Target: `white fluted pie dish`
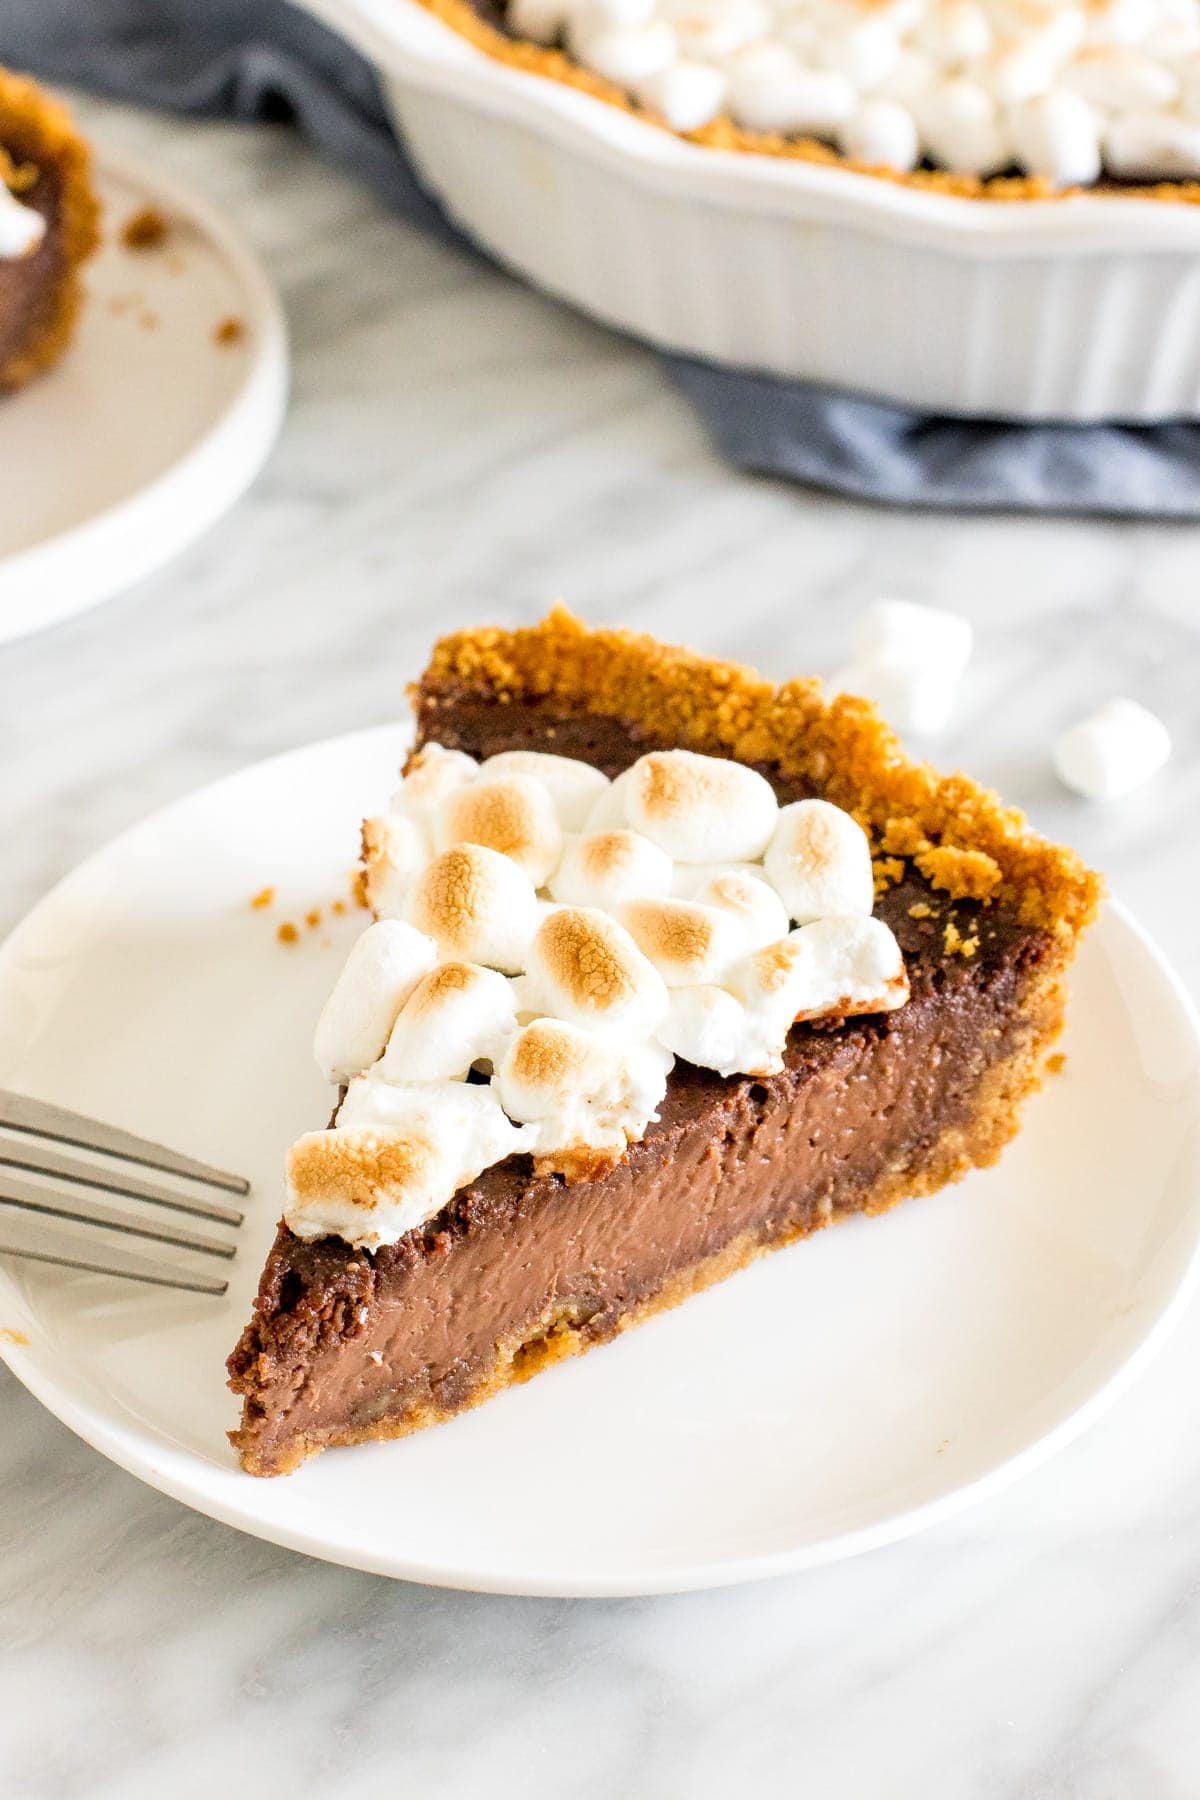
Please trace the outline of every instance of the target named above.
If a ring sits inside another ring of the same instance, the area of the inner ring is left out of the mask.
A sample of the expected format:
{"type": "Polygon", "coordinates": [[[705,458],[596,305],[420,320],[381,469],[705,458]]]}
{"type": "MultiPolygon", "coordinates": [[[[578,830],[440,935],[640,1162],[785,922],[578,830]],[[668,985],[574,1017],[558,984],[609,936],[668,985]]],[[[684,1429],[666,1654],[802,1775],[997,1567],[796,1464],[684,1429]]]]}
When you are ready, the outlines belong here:
{"type": "Polygon", "coordinates": [[[928,410],[1008,418],[1147,421],[1200,416],[1200,207],[1110,194],[999,202],[934,193],[829,166],[699,146],[590,95],[490,58],[413,0],[301,0],[376,62],[417,170],[457,223],[492,254],[534,283],[597,318],[665,348],[721,363],[830,384],[928,410]]]}

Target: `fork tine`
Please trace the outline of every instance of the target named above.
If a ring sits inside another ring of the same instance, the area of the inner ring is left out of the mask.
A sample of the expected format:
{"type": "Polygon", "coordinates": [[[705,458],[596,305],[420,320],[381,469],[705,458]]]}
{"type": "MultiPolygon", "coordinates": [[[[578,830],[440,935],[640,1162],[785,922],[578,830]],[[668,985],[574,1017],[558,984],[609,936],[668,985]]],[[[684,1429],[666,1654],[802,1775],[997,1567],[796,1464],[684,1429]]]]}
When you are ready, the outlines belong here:
{"type": "Polygon", "coordinates": [[[92,1200],[56,1192],[10,1176],[0,1181],[0,1206],[9,1206],[79,1223],[102,1226],[129,1235],[229,1259],[235,1254],[235,1246],[219,1239],[173,1227],[139,1222],[118,1211],[92,1200]]]}
{"type": "Polygon", "coordinates": [[[94,1273],[124,1278],[150,1285],[220,1296],[228,1291],[228,1281],[199,1275],[190,1276],[154,1271],[148,1266],[140,1269],[29,1249],[6,1242],[0,1236],[0,1255],[94,1273]]]}
{"type": "Polygon", "coordinates": [[[245,1179],[173,1151],[154,1142],[64,1108],[0,1089],[0,1124],[16,1131],[53,1139],[81,1149],[95,1149],[140,1165],[183,1176],[239,1195],[249,1193],[249,1183],[245,1179]]]}
{"type": "Polygon", "coordinates": [[[240,1226],[245,1218],[242,1212],[211,1200],[187,1197],[161,1184],[143,1181],[135,1177],[89,1164],[49,1148],[34,1149],[0,1138],[0,1166],[42,1175],[159,1205],[193,1216],[234,1227],[240,1226]]]}

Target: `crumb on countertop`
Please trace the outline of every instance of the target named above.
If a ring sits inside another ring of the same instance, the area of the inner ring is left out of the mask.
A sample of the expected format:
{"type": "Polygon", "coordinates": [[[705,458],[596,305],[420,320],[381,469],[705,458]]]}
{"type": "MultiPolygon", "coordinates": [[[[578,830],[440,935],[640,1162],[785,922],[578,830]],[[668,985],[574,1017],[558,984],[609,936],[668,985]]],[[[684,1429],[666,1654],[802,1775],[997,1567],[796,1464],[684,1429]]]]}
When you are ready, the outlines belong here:
{"type": "Polygon", "coordinates": [[[314,907],[306,913],[304,922],[309,929],[316,929],[321,924],[322,914],[319,908],[314,907]]]}
{"type": "Polygon", "coordinates": [[[295,924],[290,921],[284,921],[279,925],[276,936],[281,943],[290,944],[295,943],[299,937],[299,933],[295,924]]]}
{"type": "Polygon", "coordinates": [[[366,870],[360,867],[354,871],[351,877],[351,895],[355,904],[363,910],[370,910],[370,901],[368,896],[366,880],[366,870]]]}
{"type": "Polygon", "coordinates": [[[1045,1067],[1048,1074],[1055,1075],[1061,1073],[1066,1064],[1067,1058],[1065,1053],[1057,1052],[1049,1057],[1046,1062],[1045,1067]]]}
{"type": "Polygon", "coordinates": [[[157,208],[147,206],[134,214],[125,224],[121,233],[121,242],[126,249],[137,252],[157,248],[165,241],[169,229],[167,220],[157,208]]]}
{"type": "Polygon", "coordinates": [[[246,334],[245,322],[239,316],[230,314],[221,319],[215,327],[213,333],[214,342],[223,346],[233,345],[243,340],[246,334]]]}
{"type": "Polygon", "coordinates": [[[24,1332],[12,1327],[0,1327],[0,1340],[16,1345],[28,1345],[30,1340],[24,1332]]]}
{"type": "Polygon", "coordinates": [[[275,898],[276,890],[274,886],[268,885],[263,888],[252,897],[250,904],[253,909],[259,910],[269,907],[275,898]]]}
{"type": "Polygon", "coordinates": [[[346,902],[342,899],[338,898],[331,903],[331,910],[334,915],[341,916],[345,914],[347,910],[346,902]]]}

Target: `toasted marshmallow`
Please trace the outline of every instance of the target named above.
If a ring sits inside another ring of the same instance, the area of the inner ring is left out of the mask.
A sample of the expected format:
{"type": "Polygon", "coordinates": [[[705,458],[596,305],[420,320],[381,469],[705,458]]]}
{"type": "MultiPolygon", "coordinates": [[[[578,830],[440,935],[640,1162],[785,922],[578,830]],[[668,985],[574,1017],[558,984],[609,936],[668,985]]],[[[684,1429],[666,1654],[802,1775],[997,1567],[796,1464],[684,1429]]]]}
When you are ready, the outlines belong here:
{"type": "Polygon", "coordinates": [[[743,934],[729,911],[679,898],[649,898],[629,902],[620,908],[619,919],[669,987],[714,982],[744,950],[743,934]]]}
{"type": "Polygon", "coordinates": [[[791,803],[780,811],[778,824],[764,859],[764,871],[792,920],[800,924],[838,914],[870,914],[874,901],[874,882],[869,843],[861,827],[848,813],[826,801],[808,799],[791,803]]]}
{"type": "Polygon", "coordinates": [[[552,1161],[560,1157],[565,1174],[596,1174],[604,1162],[618,1160],[629,1142],[641,1138],[664,1097],[670,1057],[657,1047],[643,1044],[615,1045],[562,1020],[541,1018],[521,1028],[496,1072],[495,1087],[507,1116],[531,1126],[537,1155],[552,1161]]]}
{"type": "Polygon", "coordinates": [[[624,928],[602,910],[562,907],[542,919],[530,948],[525,979],[518,984],[518,1009],[524,1012],[548,1014],[606,1035],[630,1040],[650,1037],[667,1008],[666,984],[624,928]]]}
{"type": "Polygon", "coordinates": [[[562,847],[562,831],[548,790],[531,776],[512,774],[479,780],[449,792],[436,805],[433,816],[434,844],[439,852],[460,844],[475,844],[497,851],[518,865],[538,888],[557,864],[562,847]]]}
{"type": "Polygon", "coordinates": [[[597,798],[590,809],[583,826],[583,831],[588,834],[626,828],[630,823],[626,810],[626,800],[630,789],[633,772],[633,766],[618,775],[597,798]]]}
{"type": "Polygon", "coordinates": [[[681,863],[752,860],[761,856],[774,830],[778,809],[772,789],[763,777],[745,765],[684,750],[653,751],[639,759],[628,773],[628,787],[623,796],[627,822],[681,863]]]}
{"type": "Polygon", "coordinates": [[[753,872],[735,867],[707,875],[689,897],[702,905],[727,913],[738,926],[743,952],[748,952],[774,942],[787,935],[789,924],[787,911],[777,892],[762,876],[762,871],[753,872]]]}
{"type": "Polygon", "coordinates": [[[403,917],[412,888],[430,860],[431,846],[422,825],[406,812],[391,812],[365,821],[363,827],[363,849],[366,900],[379,919],[396,919],[403,917]]]}
{"type": "Polygon", "coordinates": [[[628,899],[666,894],[670,889],[674,865],[667,854],[643,835],[628,829],[584,834],[568,841],[558,866],[550,880],[549,891],[554,900],[568,905],[598,907],[613,911],[628,899]]]}
{"type": "Polygon", "coordinates": [[[306,1134],[293,1145],[288,1158],[288,1198],[284,1216],[295,1235],[308,1240],[335,1234],[356,1247],[376,1248],[394,1242],[435,1215],[463,1187],[494,1163],[526,1146],[526,1135],[508,1119],[491,1088],[459,1082],[430,1082],[404,1089],[365,1075],[352,1081],[333,1130],[306,1134]]]}
{"type": "Polygon", "coordinates": [[[432,742],[427,744],[411,758],[393,803],[394,809],[407,812],[419,821],[429,825],[436,805],[451,791],[475,780],[479,773],[479,765],[466,753],[445,748],[432,742]]]}
{"type": "Polygon", "coordinates": [[[1099,110],[1120,114],[1170,107],[1178,96],[1179,80],[1167,66],[1128,48],[1102,46],[1084,50],[1063,72],[1062,80],[1099,110]]]}
{"type": "Polygon", "coordinates": [[[0,181],[0,261],[21,259],[35,249],[45,235],[46,219],[38,209],[24,203],[0,181]]]}
{"type": "Polygon", "coordinates": [[[1061,780],[1076,792],[1092,800],[1112,800],[1127,795],[1152,777],[1169,759],[1171,744],[1167,729],[1155,715],[1131,699],[1117,697],[1059,736],[1053,751],[1054,766],[1061,780]]]}
{"type": "Polygon", "coordinates": [[[907,1000],[908,988],[902,954],[890,927],[870,915],[824,917],[792,932],[787,938],[754,953],[730,971],[726,981],[731,991],[778,1033],[780,1050],[791,1023],[827,1016],[893,1010],[907,1000]]]}
{"type": "Polygon", "coordinates": [[[673,1054],[695,1066],[711,1069],[725,1077],[737,1074],[762,1075],[777,1071],[782,1065],[782,1046],[788,1027],[747,1008],[741,1000],[722,987],[707,984],[675,989],[671,995],[669,1012],[657,1032],[658,1041],[673,1054]]]}
{"type": "Polygon", "coordinates": [[[340,1086],[371,1065],[380,1055],[403,1005],[437,958],[437,946],[434,940],[397,919],[383,919],[369,926],[353,945],[340,975],[321,1012],[315,1033],[314,1054],[318,1068],[329,1081],[340,1086]]]}
{"type": "Polygon", "coordinates": [[[507,19],[513,31],[522,37],[543,45],[551,45],[557,42],[565,29],[571,8],[561,0],[508,0],[507,19]]]}
{"type": "Polygon", "coordinates": [[[537,897],[531,880],[509,857],[485,847],[469,843],[457,845],[434,858],[419,876],[407,901],[406,915],[410,923],[436,940],[442,956],[478,963],[512,974],[523,968],[538,921],[537,897]]]}
{"type": "Polygon", "coordinates": [[[512,775],[531,777],[546,788],[554,805],[560,826],[564,833],[580,832],[584,828],[589,812],[610,784],[603,772],[580,760],[549,753],[519,750],[498,753],[485,760],[480,771],[484,778],[512,775]]]}
{"type": "Polygon", "coordinates": [[[701,59],[707,62],[722,60],[769,32],[772,24],[772,9],[761,0],[670,0],[664,11],[675,31],[682,55],[701,59]]]}
{"type": "Polygon", "coordinates": [[[718,117],[724,107],[728,91],[728,79],[721,70],[703,62],[678,60],[656,71],[640,83],[636,95],[643,105],[660,114],[672,129],[684,133],[698,130],[718,117]]]}
{"type": "Polygon", "coordinates": [[[475,1064],[496,1064],[517,1028],[514,993],[511,983],[496,971],[477,964],[449,960],[422,976],[399,1010],[381,1059],[371,1072],[380,1079],[400,1084],[436,1080],[463,1080],[475,1064]]]}

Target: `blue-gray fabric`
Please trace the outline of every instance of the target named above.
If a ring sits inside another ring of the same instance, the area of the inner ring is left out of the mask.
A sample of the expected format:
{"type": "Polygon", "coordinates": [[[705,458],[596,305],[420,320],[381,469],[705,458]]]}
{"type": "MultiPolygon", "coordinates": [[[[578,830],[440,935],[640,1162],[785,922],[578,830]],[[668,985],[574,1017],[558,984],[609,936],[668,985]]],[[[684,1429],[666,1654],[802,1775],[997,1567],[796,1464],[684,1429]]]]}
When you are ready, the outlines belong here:
{"type": "MultiPolygon", "coordinates": [[[[664,368],[695,407],[725,458],[743,468],[871,500],[913,506],[1200,518],[1200,427],[1183,422],[1154,427],[1016,425],[935,417],[809,384],[750,374],[665,355],[664,368]]],[[[350,47],[285,0],[0,0],[0,61],[47,79],[187,114],[285,121],[373,187],[396,211],[449,240],[458,235],[417,180],[391,126],[372,70],[350,47]]]]}

